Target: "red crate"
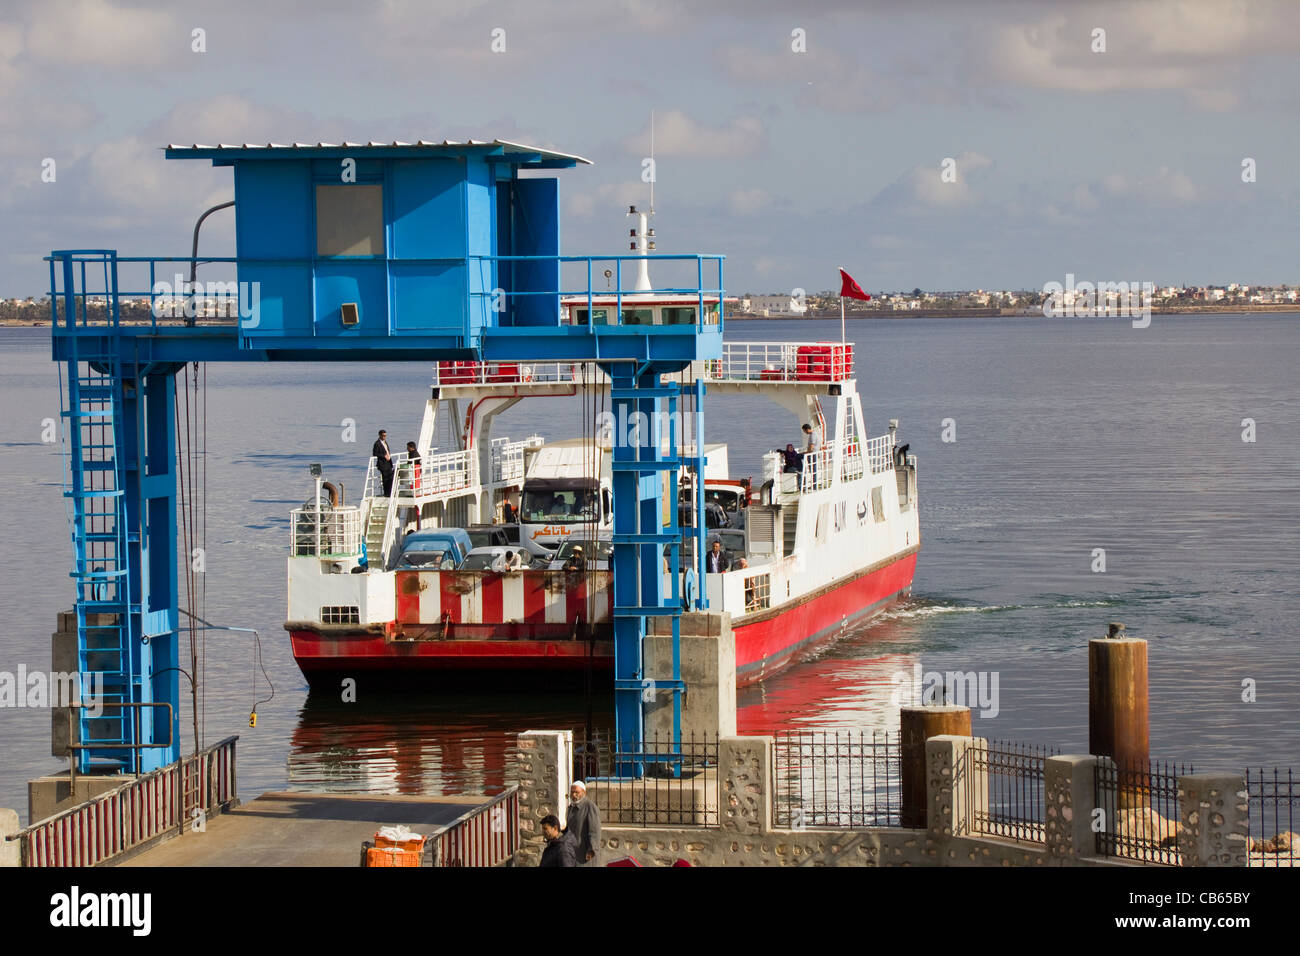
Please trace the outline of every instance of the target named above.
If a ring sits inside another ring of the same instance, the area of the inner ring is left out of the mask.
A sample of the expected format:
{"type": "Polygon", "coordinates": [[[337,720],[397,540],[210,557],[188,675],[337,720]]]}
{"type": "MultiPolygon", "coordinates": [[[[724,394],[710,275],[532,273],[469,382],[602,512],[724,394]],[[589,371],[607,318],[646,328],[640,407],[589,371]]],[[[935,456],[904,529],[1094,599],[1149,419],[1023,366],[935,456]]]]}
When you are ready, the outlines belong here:
{"type": "Polygon", "coordinates": [[[517,363],[509,362],[499,362],[488,366],[487,381],[495,383],[519,381],[519,367],[517,363]]]}
{"type": "Polygon", "coordinates": [[[814,345],[806,345],[798,347],[796,355],[796,378],[802,381],[839,381],[852,375],[853,353],[853,346],[848,344],[825,343],[814,345]]]}
{"type": "Polygon", "coordinates": [[[468,384],[476,382],[478,378],[480,363],[473,361],[444,361],[438,363],[439,382],[443,384],[468,384]]]}

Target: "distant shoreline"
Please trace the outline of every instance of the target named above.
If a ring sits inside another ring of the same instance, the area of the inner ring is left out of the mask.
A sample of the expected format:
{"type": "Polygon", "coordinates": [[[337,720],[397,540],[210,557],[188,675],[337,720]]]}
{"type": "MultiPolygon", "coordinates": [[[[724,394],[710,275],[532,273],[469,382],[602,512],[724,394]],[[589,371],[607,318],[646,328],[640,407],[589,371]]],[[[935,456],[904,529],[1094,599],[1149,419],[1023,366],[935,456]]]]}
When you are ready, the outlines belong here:
{"type": "MultiPolygon", "coordinates": [[[[1025,309],[999,309],[995,308],[886,310],[875,312],[849,312],[843,317],[847,320],[904,320],[914,318],[983,318],[996,317],[1019,318],[1046,318],[1040,307],[1025,309]]],[[[1300,302],[1284,304],[1234,305],[1217,305],[1197,306],[1193,305],[1153,306],[1151,312],[1152,316],[1217,314],[1300,313],[1300,302]]],[[[735,320],[774,321],[837,320],[841,317],[838,311],[797,316],[765,316],[743,313],[729,312],[727,318],[735,320]]],[[[1077,318],[1129,318],[1122,315],[1081,316],[1077,318]]],[[[1052,321],[1076,317],[1063,315],[1054,317],[1052,321]]]]}
{"type": "MultiPolygon", "coordinates": [[[[899,321],[917,318],[941,318],[968,319],[997,317],[1016,318],[1044,318],[1041,308],[1018,309],[971,308],[946,310],[934,309],[894,310],[865,313],[852,311],[843,317],[847,320],[876,320],[899,321]]],[[[1152,307],[1152,316],[1231,314],[1300,313],[1300,303],[1291,304],[1231,305],[1184,305],[1152,307]]],[[[740,321],[787,321],[838,320],[841,315],[836,311],[799,316],[765,316],[743,313],[728,313],[728,319],[740,321]]],[[[0,318],[0,328],[48,328],[51,324],[48,319],[36,320],[0,318]]],[[[185,327],[183,322],[172,320],[159,320],[158,325],[162,327],[185,327]]],[[[121,324],[128,327],[149,325],[149,320],[124,320],[121,324]]],[[[1122,315],[1096,315],[1077,318],[1129,318],[1122,315]]],[[[201,321],[199,325],[222,325],[230,323],[201,321]]],[[[1074,316],[1058,316],[1051,320],[1074,318],[1074,316]]]]}

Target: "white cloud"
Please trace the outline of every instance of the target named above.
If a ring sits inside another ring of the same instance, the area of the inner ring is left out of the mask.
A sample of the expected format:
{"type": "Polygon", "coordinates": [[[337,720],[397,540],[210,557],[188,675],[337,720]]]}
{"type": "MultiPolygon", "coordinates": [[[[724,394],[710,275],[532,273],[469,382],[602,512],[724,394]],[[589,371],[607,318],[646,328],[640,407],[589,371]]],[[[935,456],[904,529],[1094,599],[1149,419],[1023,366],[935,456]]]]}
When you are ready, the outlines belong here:
{"type": "Polygon", "coordinates": [[[990,158],[974,152],[964,152],[955,157],[955,181],[945,181],[940,165],[915,167],[906,178],[912,197],[927,206],[936,207],[949,207],[969,204],[979,198],[972,186],[971,175],[993,165],[990,158]]]}
{"type": "Polygon", "coordinates": [[[37,7],[27,32],[27,50],[35,58],[77,67],[96,66],[150,70],[190,53],[190,26],[183,25],[171,12],[116,6],[104,0],[77,0],[73,4],[43,3],[37,7]]]}
{"type": "Polygon", "coordinates": [[[765,190],[760,188],[748,189],[737,188],[728,195],[728,206],[732,213],[738,215],[751,215],[770,205],[773,197],[765,190]]]}
{"type": "MultiPolygon", "coordinates": [[[[655,157],[726,158],[736,158],[756,155],[764,150],[767,142],[765,126],[760,118],[752,116],[737,116],[720,126],[710,126],[698,122],[680,110],[675,109],[657,113],[654,122],[655,157]]],[[[649,156],[650,133],[648,121],[646,126],[624,141],[625,150],[635,155],[649,156]]]]}
{"type": "Polygon", "coordinates": [[[1180,91],[1197,109],[1226,111],[1237,105],[1245,80],[1242,66],[1261,55],[1288,51],[1300,22],[1300,6],[1275,2],[1198,3],[1179,0],[1131,0],[1119,3],[1074,5],[1034,21],[997,24],[973,34],[968,49],[976,77],[1019,86],[1086,93],[1151,90],[1180,91]],[[1094,52],[1094,33],[1098,28],[1105,31],[1105,52],[1094,52]]]}

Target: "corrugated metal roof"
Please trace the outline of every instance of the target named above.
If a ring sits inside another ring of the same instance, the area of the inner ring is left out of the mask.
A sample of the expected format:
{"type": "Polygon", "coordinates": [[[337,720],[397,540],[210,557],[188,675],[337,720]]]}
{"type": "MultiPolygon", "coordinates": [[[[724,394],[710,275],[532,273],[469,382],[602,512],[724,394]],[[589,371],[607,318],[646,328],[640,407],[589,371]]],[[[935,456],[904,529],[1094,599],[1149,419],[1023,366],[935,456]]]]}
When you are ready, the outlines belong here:
{"type": "Polygon", "coordinates": [[[337,143],[254,143],[209,145],[199,144],[170,144],[164,148],[170,153],[190,154],[197,158],[232,156],[237,153],[294,152],[312,152],[345,149],[390,150],[413,150],[455,153],[474,148],[497,148],[506,154],[534,154],[541,157],[543,161],[555,161],[588,164],[592,161],[579,156],[502,140],[478,141],[472,139],[465,141],[423,141],[361,142],[341,141],[337,143]]]}

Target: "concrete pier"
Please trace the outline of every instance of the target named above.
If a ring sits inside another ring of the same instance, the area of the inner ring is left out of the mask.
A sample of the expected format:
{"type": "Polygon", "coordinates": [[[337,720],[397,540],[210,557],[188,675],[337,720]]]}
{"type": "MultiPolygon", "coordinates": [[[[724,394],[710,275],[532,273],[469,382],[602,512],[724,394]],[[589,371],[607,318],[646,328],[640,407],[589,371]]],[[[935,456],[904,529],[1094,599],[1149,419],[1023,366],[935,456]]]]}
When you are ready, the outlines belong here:
{"type": "Polygon", "coordinates": [[[204,832],[191,832],[137,853],[118,865],[133,867],[176,866],[238,867],[257,866],[358,867],[361,844],[383,826],[403,824],[425,836],[438,827],[455,820],[471,808],[491,801],[485,796],[450,796],[434,797],[367,794],[337,794],[270,792],[210,820],[204,832]]]}

